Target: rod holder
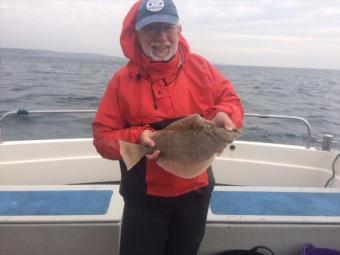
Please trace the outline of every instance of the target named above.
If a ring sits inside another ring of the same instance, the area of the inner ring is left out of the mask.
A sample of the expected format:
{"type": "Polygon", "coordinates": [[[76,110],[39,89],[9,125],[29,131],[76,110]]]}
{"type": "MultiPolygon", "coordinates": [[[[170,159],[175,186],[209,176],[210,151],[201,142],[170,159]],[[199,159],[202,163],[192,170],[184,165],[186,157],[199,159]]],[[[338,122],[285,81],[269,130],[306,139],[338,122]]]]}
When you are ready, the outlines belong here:
{"type": "Polygon", "coordinates": [[[323,138],[322,146],[322,150],[325,151],[330,151],[332,147],[333,139],[334,141],[334,136],[330,134],[325,134],[323,138]]]}

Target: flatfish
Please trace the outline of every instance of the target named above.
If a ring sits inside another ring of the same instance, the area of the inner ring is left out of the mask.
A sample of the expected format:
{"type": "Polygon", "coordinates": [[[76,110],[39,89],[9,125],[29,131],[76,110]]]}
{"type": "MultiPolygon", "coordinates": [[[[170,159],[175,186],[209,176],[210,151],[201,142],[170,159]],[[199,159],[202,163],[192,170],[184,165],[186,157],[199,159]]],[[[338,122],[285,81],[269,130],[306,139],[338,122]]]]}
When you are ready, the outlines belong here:
{"type": "Polygon", "coordinates": [[[236,130],[228,131],[223,128],[215,126],[212,122],[205,119],[197,114],[193,114],[174,122],[161,131],[155,131],[153,138],[156,147],[148,147],[143,145],[128,143],[123,141],[119,141],[120,145],[120,152],[128,170],[132,169],[135,164],[144,156],[157,150],[161,151],[156,163],[165,170],[179,177],[189,179],[196,177],[208,168],[213,162],[218,154],[222,153],[224,149],[238,137],[241,135],[241,130],[236,130]]]}

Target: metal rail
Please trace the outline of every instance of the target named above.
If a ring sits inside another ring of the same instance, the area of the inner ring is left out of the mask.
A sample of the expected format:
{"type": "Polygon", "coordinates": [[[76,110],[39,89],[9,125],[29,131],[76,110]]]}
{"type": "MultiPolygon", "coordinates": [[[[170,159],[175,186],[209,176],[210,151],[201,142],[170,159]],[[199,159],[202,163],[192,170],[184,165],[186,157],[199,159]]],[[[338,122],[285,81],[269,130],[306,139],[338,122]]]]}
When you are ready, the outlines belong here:
{"type": "Polygon", "coordinates": [[[97,111],[95,110],[37,110],[29,111],[24,109],[20,109],[17,111],[13,111],[7,112],[0,117],[0,143],[4,142],[3,141],[2,134],[1,130],[3,122],[10,116],[15,115],[25,115],[32,114],[57,113],[94,113],[97,111]]]}
{"type": "Polygon", "coordinates": [[[306,148],[310,148],[311,138],[311,126],[309,122],[305,119],[301,117],[294,116],[276,115],[267,115],[251,113],[246,113],[245,116],[250,117],[254,117],[263,118],[267,119],[267,118],[286,119],[297,120],[302,122],[306,125],[307,131],[306,144],[306,148]]]}
{"type": "MultiPolygon", "coordinates": [[[[3,123],[9,116],[14,115],[22,115],[33,114],[50,113],[48,114],[55,113],[94,113],[97,111],[95,110],[44,110],[28,111],[24,109],[19,109],[21,110],[7,112],[0,117],[0,143],[4,142],[3,141],[2,139],[1,128],[3,123]]],[[[308,133],[307,135],[306,142],[306,148],[310,148],[311,136],[311,126],[309,122],[305,119],[301,117],[294,116],[274,115],[267,115],[251,113],[246,113],[245,116],[249,117],[268,118],[287,119],[291,119],[301,121],[306,125],[308,133]]]]}

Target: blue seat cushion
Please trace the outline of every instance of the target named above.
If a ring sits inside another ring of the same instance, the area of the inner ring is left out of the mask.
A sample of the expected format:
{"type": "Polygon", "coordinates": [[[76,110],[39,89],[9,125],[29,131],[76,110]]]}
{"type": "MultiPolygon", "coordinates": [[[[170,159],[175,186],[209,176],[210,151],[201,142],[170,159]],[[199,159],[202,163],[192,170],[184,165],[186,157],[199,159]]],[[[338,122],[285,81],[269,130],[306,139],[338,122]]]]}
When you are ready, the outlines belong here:
{"type": "Polygon", "coordinates": [[[217,215],[248,215],[287,216],[340,216],[340,193],[328,193],[296,192],[263,192],[241,191],[213,191],[210,206],[213,213],[217,215]]]}
{"type": "Polygon", "coordinates": [[[0,191],[0,216],[27,216],[31,215],[35,216],[39,215],[43,216],[54,215],[102,215],[107,213],[113,191],[110,190],[74,190],[70,191],[0,191]]]}

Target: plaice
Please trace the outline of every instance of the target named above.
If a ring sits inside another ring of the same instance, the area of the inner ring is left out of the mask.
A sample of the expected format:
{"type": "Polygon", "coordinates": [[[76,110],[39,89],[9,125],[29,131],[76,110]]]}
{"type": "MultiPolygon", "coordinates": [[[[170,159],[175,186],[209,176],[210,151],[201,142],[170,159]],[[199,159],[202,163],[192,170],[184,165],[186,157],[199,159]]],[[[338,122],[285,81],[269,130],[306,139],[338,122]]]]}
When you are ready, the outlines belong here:
{"type": "Polygon", "coordinates": [[[153,139],[156,145],[152,148],[141,145],[128,143],[120,140],[120,152],[128,170],[132,169],[135,164],[144,156],[153,152],[159,149],[160,153],[156,163],[165,170],[179,177],[188,179],[196,177],[208,168],[213,162],[217,154],[220,153],[242,133],[238,130],[228,131],[223,128],[217,127],[211,122],[203,118],[199,114],[194,114],[174,122],[162,130],[155,132],[153,139]]]}

